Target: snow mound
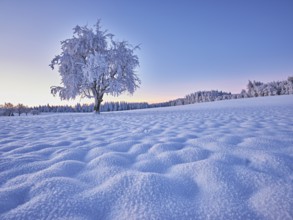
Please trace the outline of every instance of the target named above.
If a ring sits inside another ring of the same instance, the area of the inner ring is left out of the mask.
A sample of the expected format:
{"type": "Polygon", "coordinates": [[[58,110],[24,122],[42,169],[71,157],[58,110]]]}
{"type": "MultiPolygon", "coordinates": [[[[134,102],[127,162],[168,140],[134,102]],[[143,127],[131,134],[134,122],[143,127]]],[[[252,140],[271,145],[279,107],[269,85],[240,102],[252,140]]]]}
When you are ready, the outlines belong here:
{"type": "Polygon", "coordinates": [[[176,107],[98,114],[61,114],[21,117],[0,117],[0,219],[234,219],[293,219],[293,96],[285,96],[233,100],[176,107]]]}

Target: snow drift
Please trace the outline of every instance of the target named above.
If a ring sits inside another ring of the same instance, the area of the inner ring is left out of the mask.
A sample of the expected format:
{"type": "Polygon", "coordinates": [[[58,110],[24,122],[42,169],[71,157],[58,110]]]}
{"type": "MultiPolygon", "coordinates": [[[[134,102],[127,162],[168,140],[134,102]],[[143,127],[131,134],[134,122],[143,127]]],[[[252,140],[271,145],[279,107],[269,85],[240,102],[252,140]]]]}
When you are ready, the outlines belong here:
{"type": "Polygon", "coordinates": [[[0,118],[0,219],[151,219],[293,219],[293,95],[286,96],[244,99],[156,109],[107,113],[98,116],[93,114],[57,114],[38,116],[0,118]]]}

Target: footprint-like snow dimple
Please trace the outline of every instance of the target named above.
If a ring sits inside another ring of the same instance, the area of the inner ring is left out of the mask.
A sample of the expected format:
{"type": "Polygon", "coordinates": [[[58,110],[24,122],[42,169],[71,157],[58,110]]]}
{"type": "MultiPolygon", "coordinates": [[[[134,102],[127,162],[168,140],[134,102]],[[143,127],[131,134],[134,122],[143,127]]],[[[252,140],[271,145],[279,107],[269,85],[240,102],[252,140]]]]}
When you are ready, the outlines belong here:
{"type": "Polygon", "coordinates": [[[14,150],[13,151],[14,154],[18,154],[31,153],[31,152],[36,153],[38,151],[43,150],[49,148],[54,148],[55,146],[50,144],[42,143],[36,143],[38,144],[34,144],[30,145],[30,144],[21,148],[18,148],[14,150]]]}
{"type": "Polygon", "coordinates": [[[70,141],[59,141],[55,143],[54,146],[59,147],[69,146],[73,143],[70,141]]]}
{"type": "Polygon", "coordinates": [[[192,148],[191,146],[183,149],[178,152],[178,156],[181,158],[182,162],[186,163],[199,161],[201,160],[208,159],[213,153],[212,151],[193,146],[192,148]]]}
{"type": "Polygon", "coordinates": [[[24,203],[29,199],[28,196],[29,187],[28,186],[20,185],[22,186],[17,186],[6,188],[2,188],[0,191],[0,213],[3,213],[8,211],[14,209],[20,205],[24,203]]]}
{"type": "Polygon", "coordinates": [[[82,148],[61,148],[50,155],[50,160],[55,162],[67,160],[74,160],[81,161],[83,162],[88,153],[88,150],[84,148],[80,147],[82,148]]]}
{"type": "Polygon", "coordinates": [[[154,158],[153,160],[145,160],[137,162],[133,167],[133,169],[141,172],[158,173],[165,173],[168,169],[170,166],[163,161],[159,159],[154,158]]]}
{"type": "Polygon", "coordinates": [[[140,142],[136,141],[120,141],[118,142],[109,144],[107,148],[115,152],[126,152],[130,150],[132,146],[140,142]]]}
{"type": "Polygon", "coordinates": [[[241,143],[243,142],[243,137],[238,136],[234,135],[224,135],[223,137],[219,138],[219,142],[223,143],[224,144],[236,146],[241,143]]]}
{"type": "Polygon", "coordinates": [[[243,156],[232,155],[232,154],[224,152],[218,152],[214,154],[213,155],[212,159],[216,161],[218,161],[224,163],[228,165],[233,165],[233,166],[237,165],[241,165],[246,166],[250,165],[251,162],[250,159],[247,158],[243,156]]]}
{"type": "Polygon", "coordinates": [[[169,151],[174,151],[181,150],[184,146],[184,144],[176,142],[169,142],[165,143],[160,143],[153,145],[149,152],[154,153],[159,153],[169,151]]]}
{"type": "Polygon", "coordinates": [[[121,153],[114,153],[110,152],[102,155],[94,159],[92,159],[89,163],[88,161],[87,167],[90,169],[102,169],[103,167],[107,167],[116,166],[126,168],[133,163],[134,158],[129,157],[124,155],[121,153]]]}
{"type": "Polygon", "coordinates": [[[132,155],[135,155],[136,157],[143,154],[147,153],[153,145],[153,143],[142,143],[140,144],[136,144],[132,146],[128,153],[132,155]]]}
{"type": "Polygon", "coordinates": [[[52,177],[60,176],[69,177],[73,177],[77,174],[84,168],[85,164],[81,162],[72,160],[64,160],[66,161],[61,161],[52,165],[51,166],[36,173],[31,177],[33,182],[37,181],[41,181],[40,180],[52,177]]]}

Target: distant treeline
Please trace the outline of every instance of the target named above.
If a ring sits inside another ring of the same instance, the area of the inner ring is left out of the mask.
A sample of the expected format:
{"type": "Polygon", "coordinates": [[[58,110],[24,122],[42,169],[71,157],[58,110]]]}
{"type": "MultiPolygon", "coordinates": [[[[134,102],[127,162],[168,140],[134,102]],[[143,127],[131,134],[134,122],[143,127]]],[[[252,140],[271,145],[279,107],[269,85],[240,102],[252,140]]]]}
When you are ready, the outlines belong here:
{"type": "MultiPolygon", "coordinates": [[[[247,90],[243,90],[238,94],[234,94],[215,90],[209,91],[201,91],[195,92],[185,96],[186,97],[165,102],[153,104],[149,104],[145,102],[139,103],[117,102],[106,102],[101,105],[101,112],[116,111],[128,110],[141,109],[173,106],[216,101],[232,99],[250,98],[251,97],[267,96],[286,95],[293,94],[293,77],[288,77],[288,79],[283,81],[264,83],[256,81],[249,81],[247,86],[247,90]]],[[[0,105],[0,116],[11,116],[15,114],[21,115],[22,114],[30,114],[35,115],[44,112],[94,112],[94,104],[79,104],[79,103],[74,106],[67,106],[69,105],[61,106],[52,106],[48,105],[29,108],[21,104],[14,106],[10,103],[5,103],[4,105],[0,105]]]]}
{"type": "Polygon", "coordinates": [[[168,106],[172,106],[190,104],[205,102],[218,101],[222,100],[235,99],[247,98],[254,97],[267,96],[286,95],[293,94],[293,77],[288,77],[288,79],[283,81],[264,83],[256,81],[249,81],[247,86],[247,90],[242,90],[239,94],[235,94],[219,91],[200,91],[187,95],[183,98],[181,98],[168,102],[168,106]]]}

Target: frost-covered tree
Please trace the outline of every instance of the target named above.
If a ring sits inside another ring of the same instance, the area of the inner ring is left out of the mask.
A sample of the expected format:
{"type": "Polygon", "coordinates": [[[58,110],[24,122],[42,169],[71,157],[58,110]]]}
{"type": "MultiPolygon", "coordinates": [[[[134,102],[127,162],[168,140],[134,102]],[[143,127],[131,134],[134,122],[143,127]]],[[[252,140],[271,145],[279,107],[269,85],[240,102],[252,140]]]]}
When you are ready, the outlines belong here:
{"type": "Polygon", "coordinates": [[[25,107],[24,112],[26,115],[26,117],[31,110],[29,107],[25,107]]]}
{"type": "Polygon", "coordinates": [[[14,107],[12,103],[5,103],[3,107],[4,111],[4,115],[7,116],[14,116],[13,112],[14,114],[14,107]]]}
{"type": "Polygon", "coordinates": [[[287,91],[288,89],[288,94],[293,94],[293,77],[288,77],[288,78],[287,82],[288,80],[287,89],[288,87],[287,91]]]}
{"type": "Polygon", "coordinates": [[[25,112],[26,107],[22,104],[18,104],[15,108],[17,113],[18,113],[19,117],[22,113],[26,113],[25,112]]]}
{"type": "Polygon", "coordinates": [[[53,70],[56,65],[59,66],[59,71],[62,82],[62,86],[51,86],[51,93],[54,95],[59,94],[61,99],[73,99],[80,94],[81,97],[94,98],[95,101],[94,110],[99,113],[101,103],[105,94],[117,96],[123,92],[128,91],[131,95],[139,87],[140,81],[134,70],[139,66],[139,60],[137,56],[134,52],[139,47],[133,47],[125,41],[118,41],[114,40],[113,35],[101,30],[99,20],[95,26],[95,30],[86,26],[77,26],[73,29],[75,35],[71,38],[61,42],[62,53],[54,58],[51,62],[50,66],[53,70]]]}

